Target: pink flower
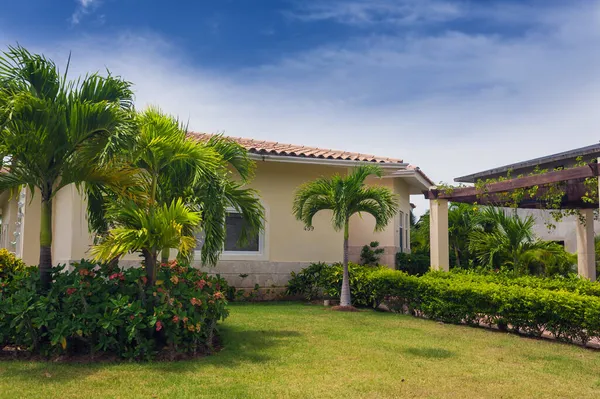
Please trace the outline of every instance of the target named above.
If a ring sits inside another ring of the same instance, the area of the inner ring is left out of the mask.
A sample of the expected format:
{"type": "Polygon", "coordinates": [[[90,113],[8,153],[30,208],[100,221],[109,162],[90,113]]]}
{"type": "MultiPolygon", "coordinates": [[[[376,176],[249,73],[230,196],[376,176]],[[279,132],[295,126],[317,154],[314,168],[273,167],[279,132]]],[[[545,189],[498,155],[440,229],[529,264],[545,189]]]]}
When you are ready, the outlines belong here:
{"type": "Polygon", "coordinates": [[[179,319],[178,315],[174,315],[172,319],[173,323],[177,324],[179,321],[179,319]]]}
{"type": "Polygon", "coordinates": [[[118,280],[124,281],[125,279],[125,277],[123,273],[122,272],[120,273],[115,273],[109,276],[109,280],[120,279],[118,280]]]}
{"type": "Polygon", "coordinates": [[[157,321],[155,325],[156,327],[156,331],[160,331],[163,327],[163,326],[161,321],[157,321]]]}
{"type": "Polygon", "coordinates": [[[202,301],[194,297],[194,298],[191,299],[190,302],[193,306],[198,306],[202,304],[202,301]]]}
{"type": "Polygon", "coordinates": [[[148,280],[149,279],[145,276],[142,276],[141,279],[142,283],[145,285],[147,284],[148,280]]]}
{"type": "Polygon", "coordinates": [[[67,295],[71,295],[73,294],[78,290],[75,288],[68,288],[66,291],[67,295]]]}
{"type": "Polygon", "coordinates": [[[222,293],[221,292],[217,292],[212,296],[216,299],[222,299],[224,297],[222,293]]]}
{"type": "Polygon", "coordinates": [[[206,281],[202,279],[202,280],[197,281],[196,284],[195,284],[198,289],[202,290],[206,284],[206,281]]]}

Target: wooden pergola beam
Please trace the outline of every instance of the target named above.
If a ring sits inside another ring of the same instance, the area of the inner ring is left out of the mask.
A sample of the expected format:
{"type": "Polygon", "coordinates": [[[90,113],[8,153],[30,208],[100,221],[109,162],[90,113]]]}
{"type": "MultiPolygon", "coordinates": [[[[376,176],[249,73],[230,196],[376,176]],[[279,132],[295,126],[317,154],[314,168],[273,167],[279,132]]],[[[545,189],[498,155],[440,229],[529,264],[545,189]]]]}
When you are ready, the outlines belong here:
{"type": "Polygon", "coordinates": [[[517,178],[488,184],[483,191],[476,187],[462,187],[451,189],[451,191],[447,191],[436,189],[432,189],[423,193],[426,199],[445,199],[457,202],[466,202],[472,198],[476,198],[478,195],[508,192],[518,189],[544,185],[572,180],[582,179],[599,176],[599,168],[597,163],[592,163],[584,166],[549,172],[542,174],[517,178]]]}

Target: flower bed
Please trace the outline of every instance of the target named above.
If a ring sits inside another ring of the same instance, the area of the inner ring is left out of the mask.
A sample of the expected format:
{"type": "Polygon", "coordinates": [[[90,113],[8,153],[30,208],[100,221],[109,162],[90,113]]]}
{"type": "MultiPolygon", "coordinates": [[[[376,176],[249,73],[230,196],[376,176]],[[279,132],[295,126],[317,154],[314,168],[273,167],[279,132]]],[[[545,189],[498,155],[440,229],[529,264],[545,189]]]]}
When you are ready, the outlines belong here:
{"type": "Polygon", "coordinates": [[[0,347],[18,348],[25,353],[46,356],[69,355],[85,355],[95,356],[106,353],[127,359],[151,359],[158,356],[173,358],[182,355],[208,354],[213,348],[217,322],[227,317],[226,301],[223,294],[227,289],[226,281],[218,277],[212,277],[193,268],[172,262],[159,268],[155,285],[148,286],[143,268],[112,268],[83,261],[68,272],[61,267],[53,269],[54,282],[50,291],[41,296],[38,268],[29,268],[23,271],[16,271],[7,278],[0,280],[0,347]]]}

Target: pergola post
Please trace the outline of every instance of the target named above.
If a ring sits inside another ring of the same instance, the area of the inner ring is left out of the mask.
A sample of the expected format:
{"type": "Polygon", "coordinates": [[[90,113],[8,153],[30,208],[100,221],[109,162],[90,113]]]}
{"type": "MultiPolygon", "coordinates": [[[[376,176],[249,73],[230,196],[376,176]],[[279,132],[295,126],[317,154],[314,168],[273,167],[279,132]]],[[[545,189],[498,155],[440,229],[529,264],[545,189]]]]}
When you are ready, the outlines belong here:
{"type": "Polygon", "coordinates": [[[595,250],[594,239],[594,218],[593,209],[582,209],[580,212],[581,216],[578,220],[576,231],[577,237],[577,248],[578,270],[579,276],[586,278],[592,281],[596,280],[595,250]]]}
{"type": "Polygon", "coordinates": [[[438,199],[434,200],[430,200],[430,267],[433,270],[438,270],[449,271],[449,245],[448,222],[448,200],[442,199],[438,199]]]}

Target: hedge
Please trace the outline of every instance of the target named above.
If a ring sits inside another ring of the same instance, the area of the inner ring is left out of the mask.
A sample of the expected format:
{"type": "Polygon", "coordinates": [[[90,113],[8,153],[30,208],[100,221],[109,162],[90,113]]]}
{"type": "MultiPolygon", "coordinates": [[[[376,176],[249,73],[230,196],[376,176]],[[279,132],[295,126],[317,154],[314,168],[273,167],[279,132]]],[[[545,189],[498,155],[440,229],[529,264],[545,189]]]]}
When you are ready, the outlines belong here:
{"type": "Polygon", "coordinates": [[[484,272],[453,269],[450,273],[434,271],[430,272],[429,275],[434,275],[438,278],[445,279],[450,279],[454,281],[469,281],[481,283],[493,283],[503,285],[517,286],[535,288],[541,288],[554,291],[560,290],[600,297],[600,284],[586,279],[583,279],[573,273],[567,277],[559,276],[549,277],[527,276],[515,276],[510,273],[485,271],[484,272]]]}
{"type": "MultiPolygon", "coordinates": [[[[485,280],[493,278],[488,276],[472,276],[432,273],[419,277],[386,268],[368,269],[364,268],[360,270],[362,280],[360,286],[352,287],[353,303],[358,306],[376,307],[383,303],[392,311],[410,314],[448,323],[495,326],[513,332],[535,336],[539,336],[546,332],[561,340],[586,344],[591,338],[600,338],[600,297],[559,289],[549,289],[524,285],[529,279],[519,279],[517,284],[510,284],[510,280],[507,276],[501,283],[485,280]]],[[[319,287],[326,292],[336,292],[337,280],[334,287],[328,286],[319,287]]],[[[327,267],[321,265],[320,270],[321,275],[328,275],[327,267]]],[[[328,279],[317,279],[318,283],[327,283],[328,279]]],[[[356,267],[350,269],[351,280],[357,278],[351,274],[356,267]]],[[[549,286],[555,287],[559,283],[551,282],[549,286]]],[[[339,267],[334,265],[328,267],[335,270],[339,267]]],[[[569,280],[565,284],[569,286],[574,283],[569,280]]],[[[540,287],[546,283],[539,282],[540,287]]]]}

